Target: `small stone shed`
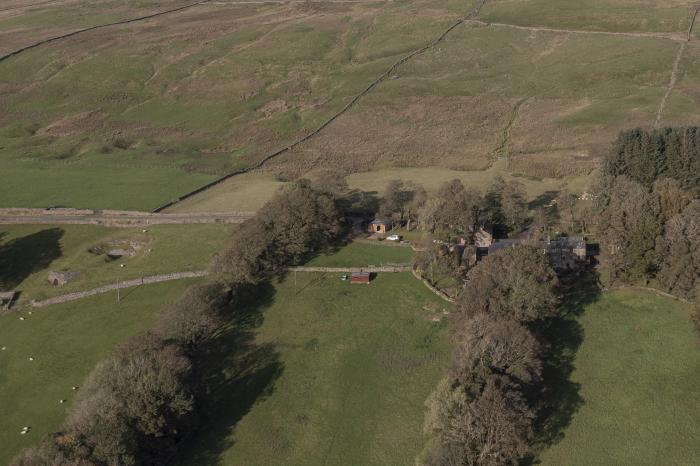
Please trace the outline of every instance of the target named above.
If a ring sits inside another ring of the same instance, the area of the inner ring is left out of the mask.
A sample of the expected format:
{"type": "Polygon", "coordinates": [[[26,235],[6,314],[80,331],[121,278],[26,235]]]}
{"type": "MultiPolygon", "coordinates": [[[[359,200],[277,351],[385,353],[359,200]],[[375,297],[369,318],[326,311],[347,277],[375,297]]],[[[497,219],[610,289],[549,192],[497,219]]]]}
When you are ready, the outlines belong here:
{"type": "Polygon", "coordinates": [[[373,233],[384,234],[392,229],[392,222],[387,219],[383,219],[377,218],[369,223],[369,232],[373,233]]]}
{"type": "Polygon", "coordinates": [[[77,278],[81,274],[76,271],[50,271],[48,275],[48,280],[51,285],[56,286],[63,286],[77,278]]]}
{"type": "Polygon", "coordinates": [[[369,284],[371,280],[371,274],[368,272],[353,272],[351,276],[351,283],[354,284],[369,284]]]}

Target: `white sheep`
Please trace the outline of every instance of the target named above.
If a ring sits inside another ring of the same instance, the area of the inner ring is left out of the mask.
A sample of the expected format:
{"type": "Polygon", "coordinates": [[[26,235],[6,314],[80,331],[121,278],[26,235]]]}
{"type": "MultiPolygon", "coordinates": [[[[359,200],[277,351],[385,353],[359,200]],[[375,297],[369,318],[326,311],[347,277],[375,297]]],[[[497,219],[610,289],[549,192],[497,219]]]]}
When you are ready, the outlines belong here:
{"type": "Polygon", "coordinates": [[[29,357],[29,361],[33,361],[35,359],[33,357],[29,357]]]}

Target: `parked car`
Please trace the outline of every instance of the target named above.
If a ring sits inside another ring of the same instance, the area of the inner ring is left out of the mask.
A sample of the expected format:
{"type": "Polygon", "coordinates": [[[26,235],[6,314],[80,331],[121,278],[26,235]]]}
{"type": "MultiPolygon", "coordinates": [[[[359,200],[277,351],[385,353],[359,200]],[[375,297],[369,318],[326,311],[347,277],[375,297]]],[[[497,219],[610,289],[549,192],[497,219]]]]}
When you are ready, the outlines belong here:
{"type": "Polygon", "coordinates": [[[400,235],[392,234],[387,237],[386,240],[391,241],[401,241],[401,237],[400,235]]]}

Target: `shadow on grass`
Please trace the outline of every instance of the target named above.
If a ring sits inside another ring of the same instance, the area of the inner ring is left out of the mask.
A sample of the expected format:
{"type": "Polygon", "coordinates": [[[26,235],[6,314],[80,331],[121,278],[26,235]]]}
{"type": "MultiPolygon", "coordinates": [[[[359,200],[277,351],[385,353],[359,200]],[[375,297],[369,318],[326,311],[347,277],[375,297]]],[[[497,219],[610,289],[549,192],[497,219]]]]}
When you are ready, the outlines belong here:
{"type": "Polygon", "coordinates": [[[62,255],[60,240],[63,236],[65,230],[58,228],[50,228],[20,238],[14,239],[0,246],[0,290],[12,290],[25,280],[31,274],[46,268],[55,260],[62,255]]]}
{"type": "Polygon", "coordinates": [[[552,321],[541,333],[542,340],[546,342],[543,349],[543,389],[538,407],[538,414],[535,425],[536,438],[531,456],[526,460],[524,464],[538,464],[540,453],[561,441],[573,417],[585,401],[580,395],[580,384],[572,381],[571,376],[575,368],[575,357],[584,337],[584,331],[578,320],[587,306],[599,299],[601,291],[598,284],[596,271],[589,271],[578,276],[572,275],[562,277],[560,281],[564,294],[560,315],[552,321]]]}
{"type": "Polygon", "coordinates": [[[198,398],[201,427],[190,436],[180,450],[177,464],[199,464],[214,465],[220,463],[222,454],[233,445],[232,435],[238,422],[250,411],[254,404],[273,394],[275,382],[284,371],[274,344],[260,344],[255,341],[256,332],[263,320],[263,312],[271,303],[275,292],[272,285],[265,283],[257,286],[232,307],[232,319],[196,358],[195,367],[200,367],[202,384],[198,391],[198,398]]]}

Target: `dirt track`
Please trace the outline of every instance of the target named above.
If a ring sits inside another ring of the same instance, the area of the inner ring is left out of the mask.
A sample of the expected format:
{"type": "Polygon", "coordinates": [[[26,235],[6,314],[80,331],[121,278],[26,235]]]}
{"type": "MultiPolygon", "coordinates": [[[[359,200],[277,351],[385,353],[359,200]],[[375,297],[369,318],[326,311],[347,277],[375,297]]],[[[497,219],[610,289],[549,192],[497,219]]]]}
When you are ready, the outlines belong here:
{"type": "Polygon", "coordinates": [[[163,224],[210,224],[215,223],[234,224],[241,223],[254,216],[255,212],[212,212],[190,213],[170,213],[166,214],[131,211],[115,211],[105,210],[101,211],[72,209],[57,209],[53,210],[39,209],[9,208],[0,210],[0,224],[87,224],[120,227],[130,227],[163,224]]]}
{"type": "Polygon", "coordinates": [[[533,26],[524,26],[502,23],[492,23],[474,19],[469,19],[464,22],[483,26],[492,27],[508,28],[536,32],[546,32],[571,34],[611,36],[641,38],[650,38],[663,39],[677,41],[686,41],[685,33],[647,33],[600,31],[586,30],[568,29],[533,26]]]}

